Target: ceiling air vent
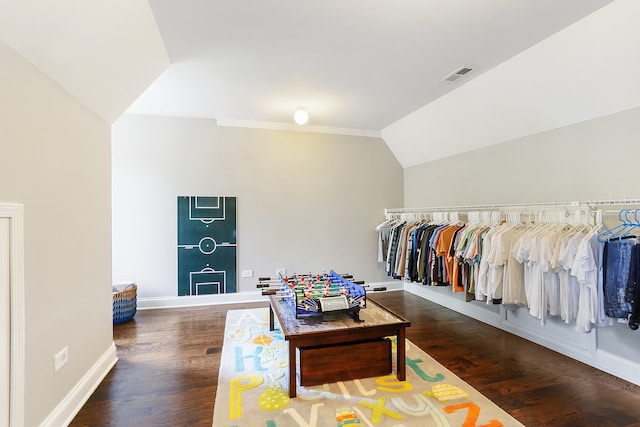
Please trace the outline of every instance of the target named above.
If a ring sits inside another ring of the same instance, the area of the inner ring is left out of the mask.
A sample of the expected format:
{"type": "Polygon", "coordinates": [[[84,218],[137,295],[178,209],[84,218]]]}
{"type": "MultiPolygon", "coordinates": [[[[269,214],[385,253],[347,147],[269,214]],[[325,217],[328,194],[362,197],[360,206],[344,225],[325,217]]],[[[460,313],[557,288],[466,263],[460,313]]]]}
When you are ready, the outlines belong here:
{"type": "Polygon", "coordinates": [[[446,81],[453,82],[463,77],[472,70],[472,68],[465,66],[463,66],[450,73],[440,80],[442,81],[446,81]]]}

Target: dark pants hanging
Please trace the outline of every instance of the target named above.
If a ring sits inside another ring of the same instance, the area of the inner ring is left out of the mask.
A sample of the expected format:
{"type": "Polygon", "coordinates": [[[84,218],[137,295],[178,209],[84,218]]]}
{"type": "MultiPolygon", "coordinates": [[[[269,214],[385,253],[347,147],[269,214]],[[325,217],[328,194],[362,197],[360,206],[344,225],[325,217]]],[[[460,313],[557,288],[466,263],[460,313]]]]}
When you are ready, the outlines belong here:
{"type": "Polygon", "coordinates": [[[632,309],[631,305],[627,300],[627,289],[632,251],[634,247],[635,241],[634,237],[629,239],[615,240],[605,243],[604,252],[604,307],[606,315],[613,318],[627,319],[631,313],[632,309]]]}
{"type": "Polygon", "coordinates": [[[640,245],[634,245],[631,256],[629,273],[627,285],[627,300],[632,306],[632,311],[629,320],[629,327],[634,330],[637,330],[640,325],[640,249],[640,245]]]}

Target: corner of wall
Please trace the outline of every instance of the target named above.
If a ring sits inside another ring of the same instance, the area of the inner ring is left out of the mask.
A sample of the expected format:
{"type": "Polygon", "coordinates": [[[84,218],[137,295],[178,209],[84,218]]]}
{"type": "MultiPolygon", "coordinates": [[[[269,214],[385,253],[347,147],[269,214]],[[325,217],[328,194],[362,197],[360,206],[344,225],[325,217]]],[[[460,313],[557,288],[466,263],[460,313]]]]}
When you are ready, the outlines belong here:
{"type": "Polygon", "coordinates": [[[42,427],[57,427],[70,424],[73,419],[88,400],[98,386],[118,361],[115,343],[112,343],[99,359],[92,367],[72,389],[44,421],[39,425],[42,427]]]}

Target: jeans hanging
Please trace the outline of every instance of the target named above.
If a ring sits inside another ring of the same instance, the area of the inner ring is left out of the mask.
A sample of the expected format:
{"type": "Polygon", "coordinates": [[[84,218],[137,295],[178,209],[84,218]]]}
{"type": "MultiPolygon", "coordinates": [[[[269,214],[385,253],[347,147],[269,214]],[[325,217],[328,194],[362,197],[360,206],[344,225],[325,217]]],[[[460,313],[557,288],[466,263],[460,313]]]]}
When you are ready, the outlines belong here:
{"type": "Polygon", "coordinates": [[[631,255],[635,242],[635,236],[629,236],[629,238],[613,240],[605,243],[603,257],[604,255],[604,307],[607,317],[627,319],[632,311],[632,305],[627,300],[627,284],[629,277],[629,270],[631,259],[631,255]]]}

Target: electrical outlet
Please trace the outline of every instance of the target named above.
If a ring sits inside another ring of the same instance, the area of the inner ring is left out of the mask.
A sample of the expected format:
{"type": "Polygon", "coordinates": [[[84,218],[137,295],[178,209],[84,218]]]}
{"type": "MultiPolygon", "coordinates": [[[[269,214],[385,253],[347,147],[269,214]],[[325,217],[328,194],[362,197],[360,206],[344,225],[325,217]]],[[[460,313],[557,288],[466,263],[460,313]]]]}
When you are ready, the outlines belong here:
{"type": "Polygon", "coordinates": [[[283,276],[286,276],[286,269],[282,268],[278,269],[276,269],[276,275],[280,275],[279,274],[283,276]]]}
{"type": "Polygon", "coordinates": [[[68,353],[68,347],[64,347],[59,353],[54,356],[54,372],[56,372],[64,366],[68,361],[69,356],[68,353]]]}
{"type": "Polygon", "coordinates": [[[242,277],[245,278],[249,278],[253,277],[253,271],[251,270],[243,270],[242,273],[242,277]]]}

